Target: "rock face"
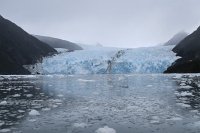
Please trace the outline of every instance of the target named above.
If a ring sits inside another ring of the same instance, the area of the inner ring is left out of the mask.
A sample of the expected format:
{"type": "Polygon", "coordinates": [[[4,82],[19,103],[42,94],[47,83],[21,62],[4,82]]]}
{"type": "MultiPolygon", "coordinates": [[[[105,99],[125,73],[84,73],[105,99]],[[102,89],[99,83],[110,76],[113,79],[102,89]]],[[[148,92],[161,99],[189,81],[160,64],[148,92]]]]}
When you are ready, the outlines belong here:
{"type": "Polygon", "coordinates": [[[26,32],[15,24],[8,20],[0,16],[0,74],[27,74],[31,73],[27,70],[23,68],[23,65],[31,64],[35,63],[43,57],[46,56],[56,53],[56,50],[51,47],[48,45],[40,41],[31,35],[26,32]]]}
{"type": "Polygon", "coordinates": [[[70,51],[78,50],[82,50],[83,48],[76,44],[68,41],[55,38],[49,37],[44,36],[34,35],[36,38],[43,42],[48,44],[49,45],[54,48],[64,48],[69,50],[70,51]]]}
{"type": "Polygon", "coordinates": [[[183,32],[180,32],[175,35],[168,41],[164,44],[165,46],[172,45],[176,45],[180,43],[184,38],[188,36],[188,34],[187,33],[182,31],[183,32]]]}
{"type": "Polygon", "coordinates": [[[181,57],[181,58],[175,61],[165,72],[166,73],[196,73],[200,72],[200,26],[198,29],[184,39],[177,45],[174,47],[172,51],[176,53],[176,55],[181,57]]]}
{"type": "Polygon", "coordinates": [[[200,71],[200,59],[191,60],[187,60],[183,58],[181,58],[177,60],[163,73],[199,73],[200,71]]]}
{"type": "Polygon", "coordinates": [[[188,36],[176,46],[174,47],[172,51],[178,54],[177,55],[177,56],[181,56],[181,57],[194,59],[195,58],[199,58],[200,52],[200,27],[190,35],[188,36]]]}

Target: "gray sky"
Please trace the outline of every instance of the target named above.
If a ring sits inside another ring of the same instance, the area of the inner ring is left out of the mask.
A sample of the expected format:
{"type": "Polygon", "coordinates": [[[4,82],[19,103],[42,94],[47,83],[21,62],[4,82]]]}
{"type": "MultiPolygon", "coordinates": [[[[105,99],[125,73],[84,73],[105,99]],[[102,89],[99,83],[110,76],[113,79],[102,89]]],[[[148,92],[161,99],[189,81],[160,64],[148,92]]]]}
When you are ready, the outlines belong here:
{"type": "Polygon", "coordinates": [[[34,34],[51,36],[75,42],[90,44],[100,43],[105,46],[126,47],[134,47],[155,45],[166,41],[179,31],[185,31],[190,33],[200,25],[200,0],[0,0],[0,14],[14,22],[28,32],[34,34]]]}

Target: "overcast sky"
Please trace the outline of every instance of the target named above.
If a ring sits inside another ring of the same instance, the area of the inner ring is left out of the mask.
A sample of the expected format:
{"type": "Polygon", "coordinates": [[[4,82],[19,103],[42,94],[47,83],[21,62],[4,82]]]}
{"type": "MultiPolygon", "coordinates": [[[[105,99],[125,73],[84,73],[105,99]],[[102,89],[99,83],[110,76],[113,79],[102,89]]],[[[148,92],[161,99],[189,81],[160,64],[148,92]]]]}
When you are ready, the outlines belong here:
{"type": "Polygon", "coordinates": [[[90,44],[95,44],[99,43],[105,46],[126,47],[134,47],[155,45],[166,41],[179,31],[185,31],[190,33],[200,25],[200,0],[0,0],[0,14],[4,17],[11,20],[31,34],[45,35],[59,38],[75,42],[90,44]]]}

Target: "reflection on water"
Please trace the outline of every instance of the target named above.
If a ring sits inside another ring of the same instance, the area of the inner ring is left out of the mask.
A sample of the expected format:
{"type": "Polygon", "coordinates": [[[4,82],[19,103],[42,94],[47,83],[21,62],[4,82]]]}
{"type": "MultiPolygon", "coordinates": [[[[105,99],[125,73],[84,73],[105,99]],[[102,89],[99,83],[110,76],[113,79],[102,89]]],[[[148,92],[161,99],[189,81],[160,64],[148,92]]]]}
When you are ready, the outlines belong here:
{"type": "Polygon", "coordinates": [[[4,129],[14,125],[19,124],[20,121],[32,110],[39,110],[55,106],[55,101],[52,102],[52,98],[54,98],[55,97],[52,92],[49,92],[45,90],[44,91],[39,82],[40,85],[38,85],[36,78],[31,77],[33,76],[27,77],[7,76],[1,77],[0,88],[0,129],[4,129]]]}
{"type": "Polygon", "coordinates": [[[178,133],[199,132],[200,119],[199,114],[200,101],[199,97],[200,93],[199,89],[200,79],[198,76],[186,75],[177,75],[175,78],[174,75],[110,75],[71,75],[27,76],[0,76],[0,131],[40,133],[44,132],[55,133],[63,132],[72,133],[94,133],[95,131],[106,130],[116,131],[118,133],[128,133],[133,131],[145,133],[146,132],[165,132],[178,133]]]}

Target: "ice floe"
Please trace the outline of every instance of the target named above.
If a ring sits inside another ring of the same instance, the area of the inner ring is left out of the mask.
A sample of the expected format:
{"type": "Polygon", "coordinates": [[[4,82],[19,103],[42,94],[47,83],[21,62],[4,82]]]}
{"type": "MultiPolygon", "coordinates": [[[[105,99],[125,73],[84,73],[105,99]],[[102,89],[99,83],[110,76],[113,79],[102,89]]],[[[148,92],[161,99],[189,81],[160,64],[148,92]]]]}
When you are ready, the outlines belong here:
{"type": "Polygon", "coordinates": [[[41,114],[36,110],[32,109],[29,113],[29,115],[33,116],[37,116],[41,114]]]}
{"type": "Polygon", "coordinates": [[[188,85],[186,86],[181,86],[178,88],[183,89],[192,89],[193,87],[188,85]]]}
{"type": "Polygon", "coordinates": [[[86,123],[74,123],[73,126],[77,128],[84,128],[88,126],[86,123]]]}
{"type": "Polygon", "coordinates": [[[11,132],[11,129],[0,129],[0,132],[2,133],[11,132]]]}
{"type": "Polygon", "coordinates": [[[95,133],[116,133],[116,130],[107,126],[103,126],[105,127],[100,128],[95,131],[95,133]]]}
{"type": "Polygon", "coordinates": [[[82,79],[78,79],[78,81],[83,82],[95,82],[95,80],[90,80],[82,79]]]}
{"type": "Polygon", "coordinates": [[[175,121],[180,121],[184,119],[180,117],[173,117],[169,119],[166,120],[175,121]]]}
{"type": "Polygon", "coordinates": [[[2,101],[1,100],[0,105],[7,105],[7,101],[2,101]]]}
{"type": "Polygon", "coordinates": [[[193,96],[192,92],[183,91],[181,92],[176,92],[175,94],[178,96],[183,96],[181,97],[189,96],[193,96]]]}
{"type": "Polygon", "coordinates": [[[190,108],[191,106],[191,105],[183,103],[176,103],[177,105],[185,108],[190,108]]]}

